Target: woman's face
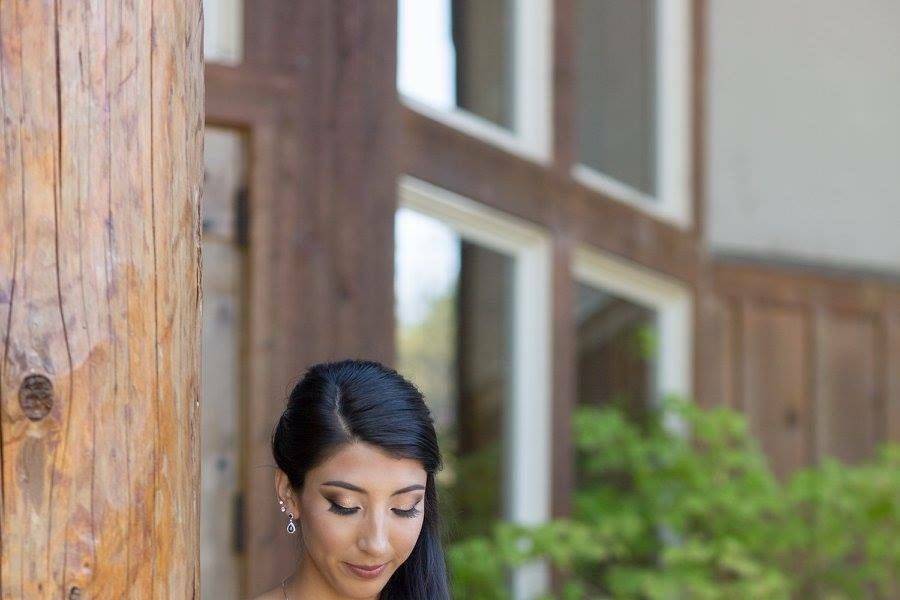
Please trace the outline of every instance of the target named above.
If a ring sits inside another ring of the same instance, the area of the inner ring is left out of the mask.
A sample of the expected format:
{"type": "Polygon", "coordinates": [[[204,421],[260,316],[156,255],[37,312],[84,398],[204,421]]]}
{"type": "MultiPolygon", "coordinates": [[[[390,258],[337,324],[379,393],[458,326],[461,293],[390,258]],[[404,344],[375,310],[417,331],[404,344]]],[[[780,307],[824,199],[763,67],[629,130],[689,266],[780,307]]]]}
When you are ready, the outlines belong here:
{"type": "Polygon", "coordinates": [[[393,457],[377,447],[363,442],[346,445],[324,462],[307,473],[299,500],[293,496],[285,501],[295,508],[305,554],[306,568],[314,566],[322,580],[339,596],[359,599],[376,597],[395,571],[410,555],[416,543],[423,524],[426,471],[417,460],[393,457]]]}

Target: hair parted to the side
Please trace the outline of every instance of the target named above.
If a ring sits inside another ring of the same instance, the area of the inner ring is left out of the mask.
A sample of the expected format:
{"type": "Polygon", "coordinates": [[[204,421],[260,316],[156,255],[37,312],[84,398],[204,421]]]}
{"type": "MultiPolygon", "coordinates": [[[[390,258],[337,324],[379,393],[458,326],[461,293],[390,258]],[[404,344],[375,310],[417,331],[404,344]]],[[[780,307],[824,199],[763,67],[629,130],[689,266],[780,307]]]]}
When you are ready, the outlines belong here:
{"type": "Polygon", "coordinates": [[[380,600],[450,600],[448,577],[441,541],[435,474],[441,467],[441,458],[431,414],[420,391],[393,369],[370,360],[344,360],[317,364],[310,367],[293,388],[284,411],[274,429],[271,442],[274,461],[287,476],[295,491],[302,488],[306,473],[349,442],[360,441],[374,445],[398,457],[415,459],[422,464],[427,474],[422,531],[410,556],[394,573],[380,595],[380,600]]]}

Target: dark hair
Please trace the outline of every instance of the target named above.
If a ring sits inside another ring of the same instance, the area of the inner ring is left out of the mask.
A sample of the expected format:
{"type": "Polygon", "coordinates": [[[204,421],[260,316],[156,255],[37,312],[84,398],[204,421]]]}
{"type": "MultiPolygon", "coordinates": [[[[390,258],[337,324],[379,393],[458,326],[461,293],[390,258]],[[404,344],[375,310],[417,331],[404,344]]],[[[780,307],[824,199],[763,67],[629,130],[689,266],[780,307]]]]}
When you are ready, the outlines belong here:
{"type": "Polygon", "coordinates": [[[441,458],[432,418],[420,391],[394,370],[374,361],[360,360],[344,360],[339,362],[322,363],[311,366],[293,388],[284,411],[273,432],[271,443],[275,463],[287,476],[292,487],[299,491],[302,487],[306,473],[347,443],[361,441],[377,446],[398,457],[415,459],[422,464],[427,474],[422,531],[411,554],[392,576],[381,593],[380,600],[450,600],[447,571],[441,544],[435,474],[441,467],[441,458]]]}

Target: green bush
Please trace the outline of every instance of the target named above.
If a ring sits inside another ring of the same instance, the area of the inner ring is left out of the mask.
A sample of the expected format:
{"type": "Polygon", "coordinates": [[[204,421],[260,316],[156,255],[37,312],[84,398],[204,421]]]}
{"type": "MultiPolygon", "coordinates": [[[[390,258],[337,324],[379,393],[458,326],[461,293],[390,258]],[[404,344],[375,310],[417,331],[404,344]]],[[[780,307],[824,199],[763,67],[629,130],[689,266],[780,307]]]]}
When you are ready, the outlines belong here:
{"type": "Polygon", "coordinates": [[[581,408],[572,422],[578,455],[578,484],[571,517],[532,528],[497,522],[490,537],[470,537],[450,546],[448,555],[456,597],[475,600],[501,600],[508,597],[506,582],[509,568],[542,558],[557,567],[565,580],[559,599],[764,599],[819,598],[830,600],[867,598],[900,599],[900,446],[887,446],[869,463],[849,467],[829,459],[781,483],[773,476],[739,413],[724,409],[705,411],[683,401],[668,399],[662,409],[638,425],[617,408],[581,408]],[[658,415],[683,427],[689,434],[677,434],[658,415]]]}

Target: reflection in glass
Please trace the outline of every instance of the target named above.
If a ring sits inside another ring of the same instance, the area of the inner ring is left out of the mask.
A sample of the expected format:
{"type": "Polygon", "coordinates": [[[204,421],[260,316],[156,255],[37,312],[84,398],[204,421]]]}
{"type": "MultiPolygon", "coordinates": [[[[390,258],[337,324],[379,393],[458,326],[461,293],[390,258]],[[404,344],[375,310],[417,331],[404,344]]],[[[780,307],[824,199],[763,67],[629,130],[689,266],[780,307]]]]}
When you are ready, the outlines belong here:
{"type": "MultiPolygon", "coordinates": [[[[577,340],[577,399],[580,407],[614,407],[622,410],[626,418],[639,424],[646,424],[649,410],[653,408],[656,385],[656,370],[657,320],[654,311],[611,293],[588,285],[577,284],[576,306],[577,340]]],[[[575,492],[573,500],[573,513],[577,519],[587,522],[606,519],[610,522],[623,522],[623,514],[611,512],[622,505],[616,497],[618,488],[624,490],[630,484],[625,474],[613,474],[613,481],[605,480],[599,475],[589,454],[578,452],[575,467],[575,492]],[[603,513],[598,515],[598,506],[611,507],[603,513]]],[[[590,597],[605,597],[609,592],[602,584],[602,565],[587,563],[576,567],[589,586],[590,597]]],[[[642,508],[634,506],[628,509],[638,511],[642,508]]]]}
{"type": "Polygon", "coordinates": [[[451,110],[458,107],[505,128],[513,129],[514,113],[512,106],[514,55],[514,20],[515,0],[398,0],[398,89],[406,96],[440,110],[451,110]]]}
{"type": "Polygon", "coordinates": [[[396,219],[396,276],[398,369],[422,390],[433,412],[446,464],[439,476],[442,509],[451,541],[489,532],[492,522],[505,516],[504,478],[507,461],[504,409],[511,391],[511,294],[513,259],[462,239],[439,221],[407,209],[399,210],[396,219]]]}
{"type": "Polygon", "coordinates": [[[577,0],[576,85],[578,149],[580,163],[652,197],[657,195],[656,171],[657,101],[657,9],[656,0],[577,0]]]}
{"type": "Polygon", "coordinates": [[[655,387],[656,315],[652,310],[623,298],[588,285],[577,284],[578,400],[581,405],[605,406],[610,405],[621,407],[637,419],[652,405],[655,387]]]}

